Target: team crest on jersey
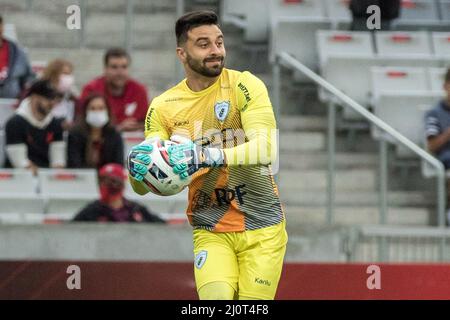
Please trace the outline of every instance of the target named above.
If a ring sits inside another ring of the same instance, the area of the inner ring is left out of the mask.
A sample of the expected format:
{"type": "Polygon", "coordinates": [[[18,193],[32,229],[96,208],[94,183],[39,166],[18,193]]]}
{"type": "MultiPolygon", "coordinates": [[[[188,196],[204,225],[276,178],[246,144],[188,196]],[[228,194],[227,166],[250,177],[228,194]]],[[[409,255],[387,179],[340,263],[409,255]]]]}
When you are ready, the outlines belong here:
{"type": "Polygon", "coordinates": [[[201,269],[205,262],[206,262],[207,256],[207,251],[205,250],[201,250],[195,257],[195,264],[196,268],[201,269]]]}
{"type": "Polygon", "coordinates": [[[226,118],[229,112],[230,106],[230,102],[228,101],[225,101],[221,102],[217,102],[214,107],[215,111],[216,118],[221,122],[223,122],[226,118]]]}

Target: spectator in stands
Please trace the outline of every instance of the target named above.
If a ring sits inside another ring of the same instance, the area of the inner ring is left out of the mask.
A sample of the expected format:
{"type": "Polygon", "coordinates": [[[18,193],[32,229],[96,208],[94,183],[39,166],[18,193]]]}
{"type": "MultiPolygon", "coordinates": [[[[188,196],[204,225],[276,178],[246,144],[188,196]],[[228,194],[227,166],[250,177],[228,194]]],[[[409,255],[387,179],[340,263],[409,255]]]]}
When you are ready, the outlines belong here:
{"type": "Polygon", "coordinates": [[[10,40],[3,37],[3,19],[0,15],[0,98],[18,98],[20,94],[31,82],[35,77],[27,57],[25,53],[17,44],[10,40]]]}
{"type": "Polygon", "coordinates": [[[100,199],[89,204],[78,213],[73,220],[75,221],[122,222],[156,222],[163,223],[164,221],[156,215],[152,213],[145,207],[132,201],[127,200],[124,196],[125,185],[127,178],[127,174],[125,170],[121,165],[115,164],[107,164],[99,170],[99,183],[100,199]]]}
{"type": "Polygon", "coordinates": [[[49,81],[57,90],[60,94],[61,98],[57,103],[52,110],[52,112],[55,118],[62,119],[63,128],[66,130],[72,126],[74,120],[75,110],[75,106],[77,102],[77,94],[74,85],[73,66],[69,61],[62,59],[55,59],[49,63],[43,72],[42,78],[49,81]]]}
{"type": "Polygon", "coordinates": [[[400,13],[400,0],[351,0],[349,6],[352,16],[351,30],[356,31],[370,31],[367,27],[367,22],[372,13],[367,13],[367,8],[372,5],[377,5],[380,7],[381,19],[381,30],[389,30],[391,27],[391,21],[399,17],[400,13]]]}
{"type": "Polygon", "coordinates": [[[83,100],[82,110],[82,114],[77,124],[69,131],[68,140],[68,167],[73,168],[99,168],[108,163],[112,163],[123,164],[124,158],[124,147],[121,135],[111,123],[111,110],[104,96],[94,93],[83,100]]]}
{"type": "Polygon", "coordinates": [[[63,130],[60,121],[56,120],[51,112],[56,100],[57,92],[48,81],[42,80],[38,80],[32,84],[28,91],[27,96],[20,104],[15,114],[7,121],[5,130],[6,138],[6,152],[7,156],[6,167],[23,168],[30,168],[35,175],[38,167],[64,167],[66,163],[65,156],[65,142],[63,142],[63,130]]]}
{"type": "Polygon", "coordinates": [[[93,80],[84,87],[81,95],[81,99],[85,98],[90,94],[94,92],[100,93],[106,97],[111,108],[114,117],[113,122],[120,131],[144,131],[143,123],[149,104],[146,87],[129,77],[130,56],[124,49],[118,48],[112,48],[107,51],[104,57],[104,75],[93,80]]]}
{"type": "MultiPolygon", "coordinates": [[[[427,140],[427,148],[432,153],[442,162],[447,170],[450,169],[450,67],[446,73],[444,80],[444,89],[446,93],[446,98],[439,101],[435,107],[427,112],[425,116],[425,128],[427,140]]],[[[450,207],[450,180],[448,180],[448,207],[450,207]]],[[[448,218],[448,222],[450,222],[450,209],[447,214],[448,218]]]]}

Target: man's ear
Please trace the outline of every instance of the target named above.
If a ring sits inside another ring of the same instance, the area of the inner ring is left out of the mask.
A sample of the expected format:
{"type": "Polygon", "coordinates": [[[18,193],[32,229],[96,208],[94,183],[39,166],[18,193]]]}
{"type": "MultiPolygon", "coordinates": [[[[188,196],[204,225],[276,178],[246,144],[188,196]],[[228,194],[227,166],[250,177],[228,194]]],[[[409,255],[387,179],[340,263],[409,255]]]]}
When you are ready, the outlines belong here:
{"type": "Polygon", "coordinates": [[[443,86],[444,90],[447,92],[449,92],[450,90],[450,82],[445,82],[443,86]]]}
{"type": "Polygon", "coordinates": [[[176,49],[176,53],[180,61],[184,64],[186,60],[186,52],[183,47],[177,47],[176,49]]]}

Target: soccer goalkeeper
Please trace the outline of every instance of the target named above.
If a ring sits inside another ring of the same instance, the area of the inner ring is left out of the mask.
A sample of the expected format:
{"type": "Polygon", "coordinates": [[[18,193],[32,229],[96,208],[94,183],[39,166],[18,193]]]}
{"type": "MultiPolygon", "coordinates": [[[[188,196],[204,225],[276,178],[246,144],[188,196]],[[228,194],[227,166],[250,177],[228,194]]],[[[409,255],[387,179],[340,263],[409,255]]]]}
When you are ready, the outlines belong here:
{"type": "MultiPolygon", "coordinates": [[[[177,43],[176,52],[185,69],[186,79],[153,100],[147,114],[145,126],[146,138],[172,139],[179,143],[168,148],[169,160],[175,173],[182,178],[192,178],[189,188],[188,218],[193,228],[196,286],[200,299],[274,299],[281,273],[288,238],[285,229],[285,218],[271,170],[276,148],[276,124],[270,100],[264,83],[249,72],[240,72],[224,68],[226,54],[223,35],[219,27],[216,14],[209,11],[199,11],[186,14],[178,19],[175,28],[177,43]]],[[[137,193],[142,194],[146,192],[141,183],[151,159],[152,146],[145,142],[133,148],[128,158],[131,185],[137,193]]]]}

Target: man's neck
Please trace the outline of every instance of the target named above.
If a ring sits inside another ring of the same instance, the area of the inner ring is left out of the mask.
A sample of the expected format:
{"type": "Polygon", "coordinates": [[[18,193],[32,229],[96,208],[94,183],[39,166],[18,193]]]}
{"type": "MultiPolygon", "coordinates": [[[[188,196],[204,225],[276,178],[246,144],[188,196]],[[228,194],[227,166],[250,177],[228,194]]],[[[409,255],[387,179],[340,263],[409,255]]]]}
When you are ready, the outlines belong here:
{"type": "Polygon", "coordinates": [[[220,76],[221,75],[219,75],[215,77],[206,77],[199,74],[190,70],[186,69],[186,82],[188,86],[192,91],[197,92],[201,91],[209,87],[215,83],[220,76]]]}
{"type": "Polygon", "coordinates": [[[119,96],[123,95],[125,88],[126,87],[119,87],[115,86],[110,83],[106,83],[108,91],[111,95],[115,96],[119,96]]]}
{"type": "Polygon", "coordinates": [[[113,200],[108,203],[108,206],[112,208],[113,209],[119,209],[123,207],[124,205],[123,197],[120,197],[120,198],[113,200]]]}
{"type": "Polygon", "coordinates": [[[40,111],[39,113],[35,107],[32,107],[31,110],[33,117],[38,121],[42,121],[44,120],[46,116],[41,114],[40,111]]]}

